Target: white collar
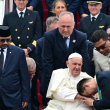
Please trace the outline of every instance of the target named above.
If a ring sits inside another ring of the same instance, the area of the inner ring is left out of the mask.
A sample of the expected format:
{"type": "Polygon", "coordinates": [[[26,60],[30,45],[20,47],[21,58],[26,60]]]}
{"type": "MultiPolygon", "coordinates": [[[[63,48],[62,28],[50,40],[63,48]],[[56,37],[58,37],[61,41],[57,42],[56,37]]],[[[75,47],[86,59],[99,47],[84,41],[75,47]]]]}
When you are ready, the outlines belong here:
{"type": "MultiPolygon", "coordinates": [[[[69,37],[66,38],[69,39],[70,39],[70,35],[69,37]]],[[[64,36],[63,38],[65,38],[64,36]]]]}
{"type": "Polygon", "coordinates": [[[97,19],[97,18],[100,13],[100,11],[98,14],[94,16],[91,14],[90,13],[91,18],[94,17],[97,19]]]}
{"type": "MultiPolygon", "coordinates": [[[[7,52],[7,48],[3,49],[5,51],[2,51],[6,53],[7,52]]],[[[1,47],[0,49],[1,51],[1,47]]]]}
{"type": "Polygon", "coordinates": [[[20,12],[24,12],[22,13],[25,14],[26,8],[22,11],[18,10],[18,8],[16,8],[18,14],[19,16],[20,12]]]}

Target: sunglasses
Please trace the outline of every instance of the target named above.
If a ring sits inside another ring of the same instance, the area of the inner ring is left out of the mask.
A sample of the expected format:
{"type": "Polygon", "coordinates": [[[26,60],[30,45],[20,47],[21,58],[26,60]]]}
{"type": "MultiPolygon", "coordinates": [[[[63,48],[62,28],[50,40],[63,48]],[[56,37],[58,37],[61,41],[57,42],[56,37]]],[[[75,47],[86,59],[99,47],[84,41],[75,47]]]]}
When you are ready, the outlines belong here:
{"type": "Polygon", "coordinates": [[[100,47],[96,47],[95,50],[100,51],[100,49],[105,49],[105,47],[107,40],[106,40],[104,44],[103,43],[100,47]]]}
{"type": "Polygon", "coordinates": [[[7,38],[9,39],[0,39],[0,40],[2,43],[7,42],[11,42],[11,38],[7,38]]]}

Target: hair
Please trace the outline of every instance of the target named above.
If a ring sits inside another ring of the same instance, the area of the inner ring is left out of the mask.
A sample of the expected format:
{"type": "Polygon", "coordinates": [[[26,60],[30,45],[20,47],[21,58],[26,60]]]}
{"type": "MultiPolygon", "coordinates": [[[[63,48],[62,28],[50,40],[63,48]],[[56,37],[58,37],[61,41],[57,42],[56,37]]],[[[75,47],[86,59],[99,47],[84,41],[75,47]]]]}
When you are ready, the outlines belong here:
{"type": "Polygon", "coordinates": [[[82,86],[89,81],[89,77],[87,80],[87,78],[83,78],[85,79],[80,80],[77,85],[77,90],[80,95],[82,95],[83,92],[84,94],[85,87],[82,86]]]}
{"type": "Polygon", "coordinates": [[[104,30],[98,30],[94,32],[92,36],[92,42],[95,43],[99,41],[101,39],[103,39],[105,42],[109,36],[104,30]]]}
{"type": "Polygon", "coordinates": [[[67,6],[65,1],[63,0],[55,0],[52,5],[52,9],[51,12],[55,14],[54,11],[54,10],[56,6],[57,2],[62,2],[67,10],[67,6]]]}
{"type": "Polygon", "coordinates": [[[58,17],[52,16],[53,17],[48,17],[46,20],[46,26],[49,30],[49,28],[52,22],[53,23],[57,23],[55,22],[59,21],[58,17]]]}
{"type": "Polygon", "coordinates": [[[106,33],[107,31],[110,27],[109,25],[106,29],[106,33]]]}
{"type": "Polygon", "coordinates": [[[68,14],[72,17],[73,23],[74,21],[74,17],[73,13],[72,13],[68,11],[64,11],[66,12],[62,12],[59,16],[59,21],[60,19],[63,15],[68,14]]]}
{"type": "Polygon", "coordinates": [[[26,58],[27,63],[28,71],[34,71],[36,68],[36,64],[33,58],[27,57],[26,58]]]}

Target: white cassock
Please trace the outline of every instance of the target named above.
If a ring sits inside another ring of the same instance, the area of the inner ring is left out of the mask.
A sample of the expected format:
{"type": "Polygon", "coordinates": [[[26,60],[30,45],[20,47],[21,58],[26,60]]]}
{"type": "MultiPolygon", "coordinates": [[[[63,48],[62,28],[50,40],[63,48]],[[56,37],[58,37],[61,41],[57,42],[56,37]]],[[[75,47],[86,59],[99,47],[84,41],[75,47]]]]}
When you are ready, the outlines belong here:
{"type": "Polygon", "coordinates": [[[75,77],[71,76],[70,72],[69,74],[69,70],[67,67],[66,69],[62,69],[54,70],[52,74],[48,89],[46,98],[51,98],[53,99],[49,101],[47,108],[43,109],[46,110],[92,110],[91,107],[88,106],[82,103],[79,99],[75,99],[75,95],[76,96],[78,92],[77,91],[77,87],[76,87],[78,82],[82,79],[85,78],[93,78],[86,73],[85,72],[81,72],[79,76],[75,77]]]}

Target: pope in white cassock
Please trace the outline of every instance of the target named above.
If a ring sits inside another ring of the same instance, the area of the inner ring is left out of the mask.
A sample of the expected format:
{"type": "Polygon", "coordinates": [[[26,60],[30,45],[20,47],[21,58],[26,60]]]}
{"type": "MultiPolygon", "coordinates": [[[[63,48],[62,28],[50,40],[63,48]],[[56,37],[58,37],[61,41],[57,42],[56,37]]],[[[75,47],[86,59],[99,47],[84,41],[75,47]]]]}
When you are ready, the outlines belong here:
{"type": "Polygon", "coordinates": [[[68,68],[62,69],[58,69],[53,71],[49,85],[46,98],[51,98],[53,99],[49,101],[48,106],[43,110],[92,110],[91,107],[90,107],[86,105],[78,99],[81,97],[79,94],[78,94],[76,86],[77,86],[77,84],[81,79],[86,78],[93,78],[86,73],[85,72],[81,72],[82,62],[82,57],[81,55],[77,53],[75,53],[71,54],[68,58],[68,61],[66,63],[68,68]]]}

